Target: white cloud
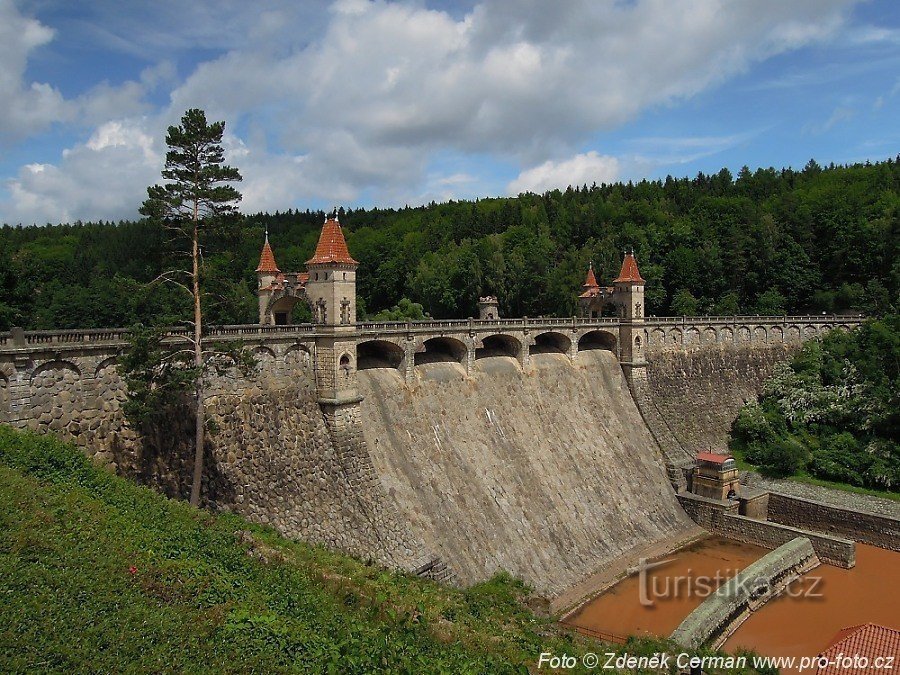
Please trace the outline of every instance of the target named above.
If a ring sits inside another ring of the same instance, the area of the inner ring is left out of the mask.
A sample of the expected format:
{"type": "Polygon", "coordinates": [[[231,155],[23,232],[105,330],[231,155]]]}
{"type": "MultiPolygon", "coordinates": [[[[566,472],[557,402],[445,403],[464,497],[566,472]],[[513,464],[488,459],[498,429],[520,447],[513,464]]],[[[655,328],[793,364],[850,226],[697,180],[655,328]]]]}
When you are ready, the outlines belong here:
{"type": "Polygon", "coordinates": [[[512,195],[528,191],[542,192],[556,188],[564,189],[570,186],[578,186],[614,182],[619,176],[619,161],[614,157],[599,154],[593,150],[566,160],[557,162],[549,160],[540,165],[522,172],[508,187],[512,195]]]}
{"type": "MultiPolygon", "coordinates": [[[[536,0],[498,0],[479,4],[462,17],[414,4],[359,0],[340,0],[326,12],[293,9],[299,3],[275,2],[262,11],[244,4],[191,3],[192,21],[179,20],[178,3],[166,1],[142,23],[140,12],[116,14],[117,3],[105,0],[94,5],[100,39],[123,50],[132,29],[135,35],[133,52],[153,58],[197,45],[225,52],[201,64],[172,92],[168,107],[141,119],[143,91],[172,77],[172,71],[114,88],[99,86],[79,104],[78,116],[107,124],[118,119],[129,133],[127,145],[73,146],[65,157],[39,175],[24,169],[8,185],[9,203],[0,205],[0,220],[35,213],[52,219],[109,217],[116,197],[107,187],[132,173],[145,177],[148,158],[135,130],[161,144],[163,130],[190,107],[203,107],[212,119],[228,119],[229,129],[250,129],[242,138],[230,141],[235,163],[244,173],[244,211],[287,207],[310,202],[351,202],[366,192],[392,204],[429,194],[453,197],[453,189],[468,190],[473,183],[441,184],[431,162],[439,152],[464,157],[485,157],[521,168],[509,189],[529,189],[614,179],[620,172],[619,160],[593,152],[572,155],[599,131],[620,126],[645,110],[690,97],[771,56],[834,36],[854,0],[761,0],[746,3],[721,0],[572,0],[562,5],[536,0]],[[106,161],[113,155],[133,166],[113,166],[106,161]],[[71,204],[61,198],[67,185],[76,197],[71,204]],[[61,210],[53,217],[50,206],[58,201],[61,210]]],[[[13,97],[23,99],[21,83],[28,52],[53,37],[42,24],[28,20],[34,35],[17,50],[13,97]]],[[[118,215],[131,216],[147,179],[118,195],[118,215]]],[[[50,110],[59,93],[47,86],[33,93],[50,110]]],[[[15,14],[8,0],[0,0],[0,7],[15,14]]]]}
{"type": "MultiPolygon", "coordinates": [[[[42,23],[19,12],[11,0],[0,0],[0,142],[21,139],[41,130],[54,123],[100,124],[115,116],[133,115],[145,108],[141,101],[150,82],[128,81],[116,87],[102,81],[78,97],[66,99],[57,88],[48,83],[27,81],[26,74],[28,59],[37,50],[48,45],[56,37],[56,32],[42,23]]],[[[158,77],[150,68],[147,76],[158,77]]]]}
{"type": "MultiPolygon", "coordinates": [[[[421,190],[429,157],[435,152],[484,153],[528,167],[567,156],[595,132],[620,125],[647,108],[691,96],[769,56],[826,38],[836,31],[851,0],[811,0],[728,3],[717,0],[639,0],[629,3],[574,0],[564,5],[509,0],[480,4],[462,18],[416,5],[355,0],[333,4],[325,33],[306,48],[275,58],[257,51],[252,44],[199,67],[172,96],[178,110],[201,103],[229,118],[252,112],[260,100],[278,123],[278,142],[289,154],[302,154],[325,187],[325,200],[374,188],[381,194],[416,194],[421,190]]],[[[310,193],[298,184],[297,196],[310,193]]]]}
{"type": "Polygon", "coordinates": [[[110,122],[99,127],[86,143],[66,151],[58,164],[27,164],[7,185],[10,195],[10,206],[4,218],[7,222],[24,224],[73,221],[77,219],[108,220],[137,216],[137,209],[146,196],[146,187],[158,180],[163,158],[160,150],[154,147],[154,141],[142,128],[140,120],[110,122]]]}

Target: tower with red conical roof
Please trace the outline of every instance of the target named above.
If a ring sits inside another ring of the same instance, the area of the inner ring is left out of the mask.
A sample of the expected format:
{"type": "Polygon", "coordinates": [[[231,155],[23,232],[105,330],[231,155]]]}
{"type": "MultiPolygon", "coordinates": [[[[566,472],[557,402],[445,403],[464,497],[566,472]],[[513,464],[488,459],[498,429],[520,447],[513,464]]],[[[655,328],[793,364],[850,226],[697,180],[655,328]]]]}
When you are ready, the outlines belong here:
{"type": "Polygon", "coordinates": [[[640,275],[633,249],[625,254],[620,272],[614,283],[613,299],[619,309],[620,322],[620,360],[623,366],[627,365],[626,374],[630,374],[630,366],[645,366],[644,346],[644,289],[645,281],[640,275]]]}
{"type": "Polygon", "coordinates": [[[356,384],[356,347],[355,336],[356,310],[356,271],[359,263],[350,255],[338,217],[334,214],[326,217],[314,254],[306,263],[309,276],[305,286],[307,297],[311,307],[313,320],[323,337],[317,340],[315,360],[317,373],[317,386],[320,403],[337,406],[359,400],[356,384]]]}
{"type": "Polygon", "coordinates": [[[268,323],[268,309],[274,289],[274,284],[281,272],[276,263],[272,249],[269,242],[268,232],[266,232],[264,244],[261,251],[260,260],[256,271],[258,279],[259,320],[260,324],[264,324],[268,323]]]}

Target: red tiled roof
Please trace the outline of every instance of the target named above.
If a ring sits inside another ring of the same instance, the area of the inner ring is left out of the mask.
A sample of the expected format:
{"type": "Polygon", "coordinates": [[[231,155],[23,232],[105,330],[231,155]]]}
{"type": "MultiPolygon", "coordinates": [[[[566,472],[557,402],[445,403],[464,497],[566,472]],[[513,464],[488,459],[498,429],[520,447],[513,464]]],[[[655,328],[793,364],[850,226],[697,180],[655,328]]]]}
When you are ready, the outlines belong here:
{"type": "Polygon", "coordinates": [[[588,288],[595,288],[599,286],[598,284],[591,264],[588,271],[585,282],[582,286],[587,289],[588,288]]]}
{"type": "Polygon", "coordinates": [[[281,273],[276,263],[273,252],[268,240],[268,236],[266,236],[264,245],[261,252],[260,261],[256,271],[263,273],[281,273]]]}
{"type": "Polygon", "coordinates": [[[315,252],[312,258],[307,261],[307,265],[314,264],[326,264],[331,263],[353,265],[358,265],[357,261],[350,256],[341,227],[336,217],[328,217],[323,227],[315,252]]]}
{"type": "Polygon", "coordinates": [[[618,282],[639,282],[643,283],[645,281],[640,275],[633,252],[626,254],[618,277],[613,281],[618,282]]]}
{"type": "Polygon", "coordinates": [[[894,663],[900,662],[900,630],[894,629],[871,623],[866,623],[842,629],[834,637],[826,650],[819,655],[833,662],[840,653],[845,657],[866,657],[868,661],[868,668],[842,668],[840,663],[830,663],[818,668],[817,675],[844,675],[848,672],[857,673],[881,673],[884,669],[876,670],[874,661],[876,656],[894,656],[894,663]]]}
{"type": "Polygon", "coordinates": [[[725,462],[726,460],[731,458],[731,455],[711,452],[699,452],[696,456],[696,460],[710,463],[721,464],[725,462]]]}

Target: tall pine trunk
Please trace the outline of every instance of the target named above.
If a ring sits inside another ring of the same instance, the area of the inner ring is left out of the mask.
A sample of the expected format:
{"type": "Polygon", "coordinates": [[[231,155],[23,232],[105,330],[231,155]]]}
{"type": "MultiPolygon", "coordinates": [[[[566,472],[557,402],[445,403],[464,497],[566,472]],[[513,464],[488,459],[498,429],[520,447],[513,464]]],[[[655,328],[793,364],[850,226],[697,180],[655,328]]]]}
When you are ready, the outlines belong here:
{"type": "Polygon", "coordinates": [[[205,424],[203,368],[202,329],[201,322],[202,318],[199,274],[198,213],[198,204],[195,199],[193,218],[192,262],[194,313],[194,339],[195,365],[198,371],[195,387],[195,449],[193,471],[193,479],[190,497],[190,505],[199,506],[204,464],[204,436],[205,424]]]}

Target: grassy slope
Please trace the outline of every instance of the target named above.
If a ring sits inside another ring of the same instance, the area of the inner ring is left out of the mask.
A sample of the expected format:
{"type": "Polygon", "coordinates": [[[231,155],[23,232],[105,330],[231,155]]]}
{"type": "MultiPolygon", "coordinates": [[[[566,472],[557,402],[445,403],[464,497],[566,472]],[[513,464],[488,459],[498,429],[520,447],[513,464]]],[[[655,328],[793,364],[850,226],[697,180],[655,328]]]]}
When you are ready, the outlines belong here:
{"type": "MultiPolygon", "coordinates": [[[[409,672],[496,673],[533,671],[540,652],[578,654],[602,650],[598,643],[563,633],[552,620],[536,616],[526,607],[527,590],[505,574],[464,591],[372,566],[349,557],[279,537],[276,533],[230,514],[211,514],[171,500],[92,466],[78,450],[49,436],[22,433],[0,426],[0,672],[409,672]]],[[[670,642],[642,639],[625,646],[632,655],[676,650],[670,642]]]]}
{"type": "Polygon", "coordinates": [[[512,580],[500,578],[464,593],[423,580],[389,572],[321,549],[289,541],[229,514],[211,516],[95,469],[75,450],[47,437],[18,434],[0,426],[0,642],[0,670],[166,670],[267,671],[289,668],[365,672],[387,665],[399,670],[504,671],[531,660],[543,644],[573,650],[566,638],[544,638],[539,633],[552,630],[519,604],[524,589],[512,580]]]}

